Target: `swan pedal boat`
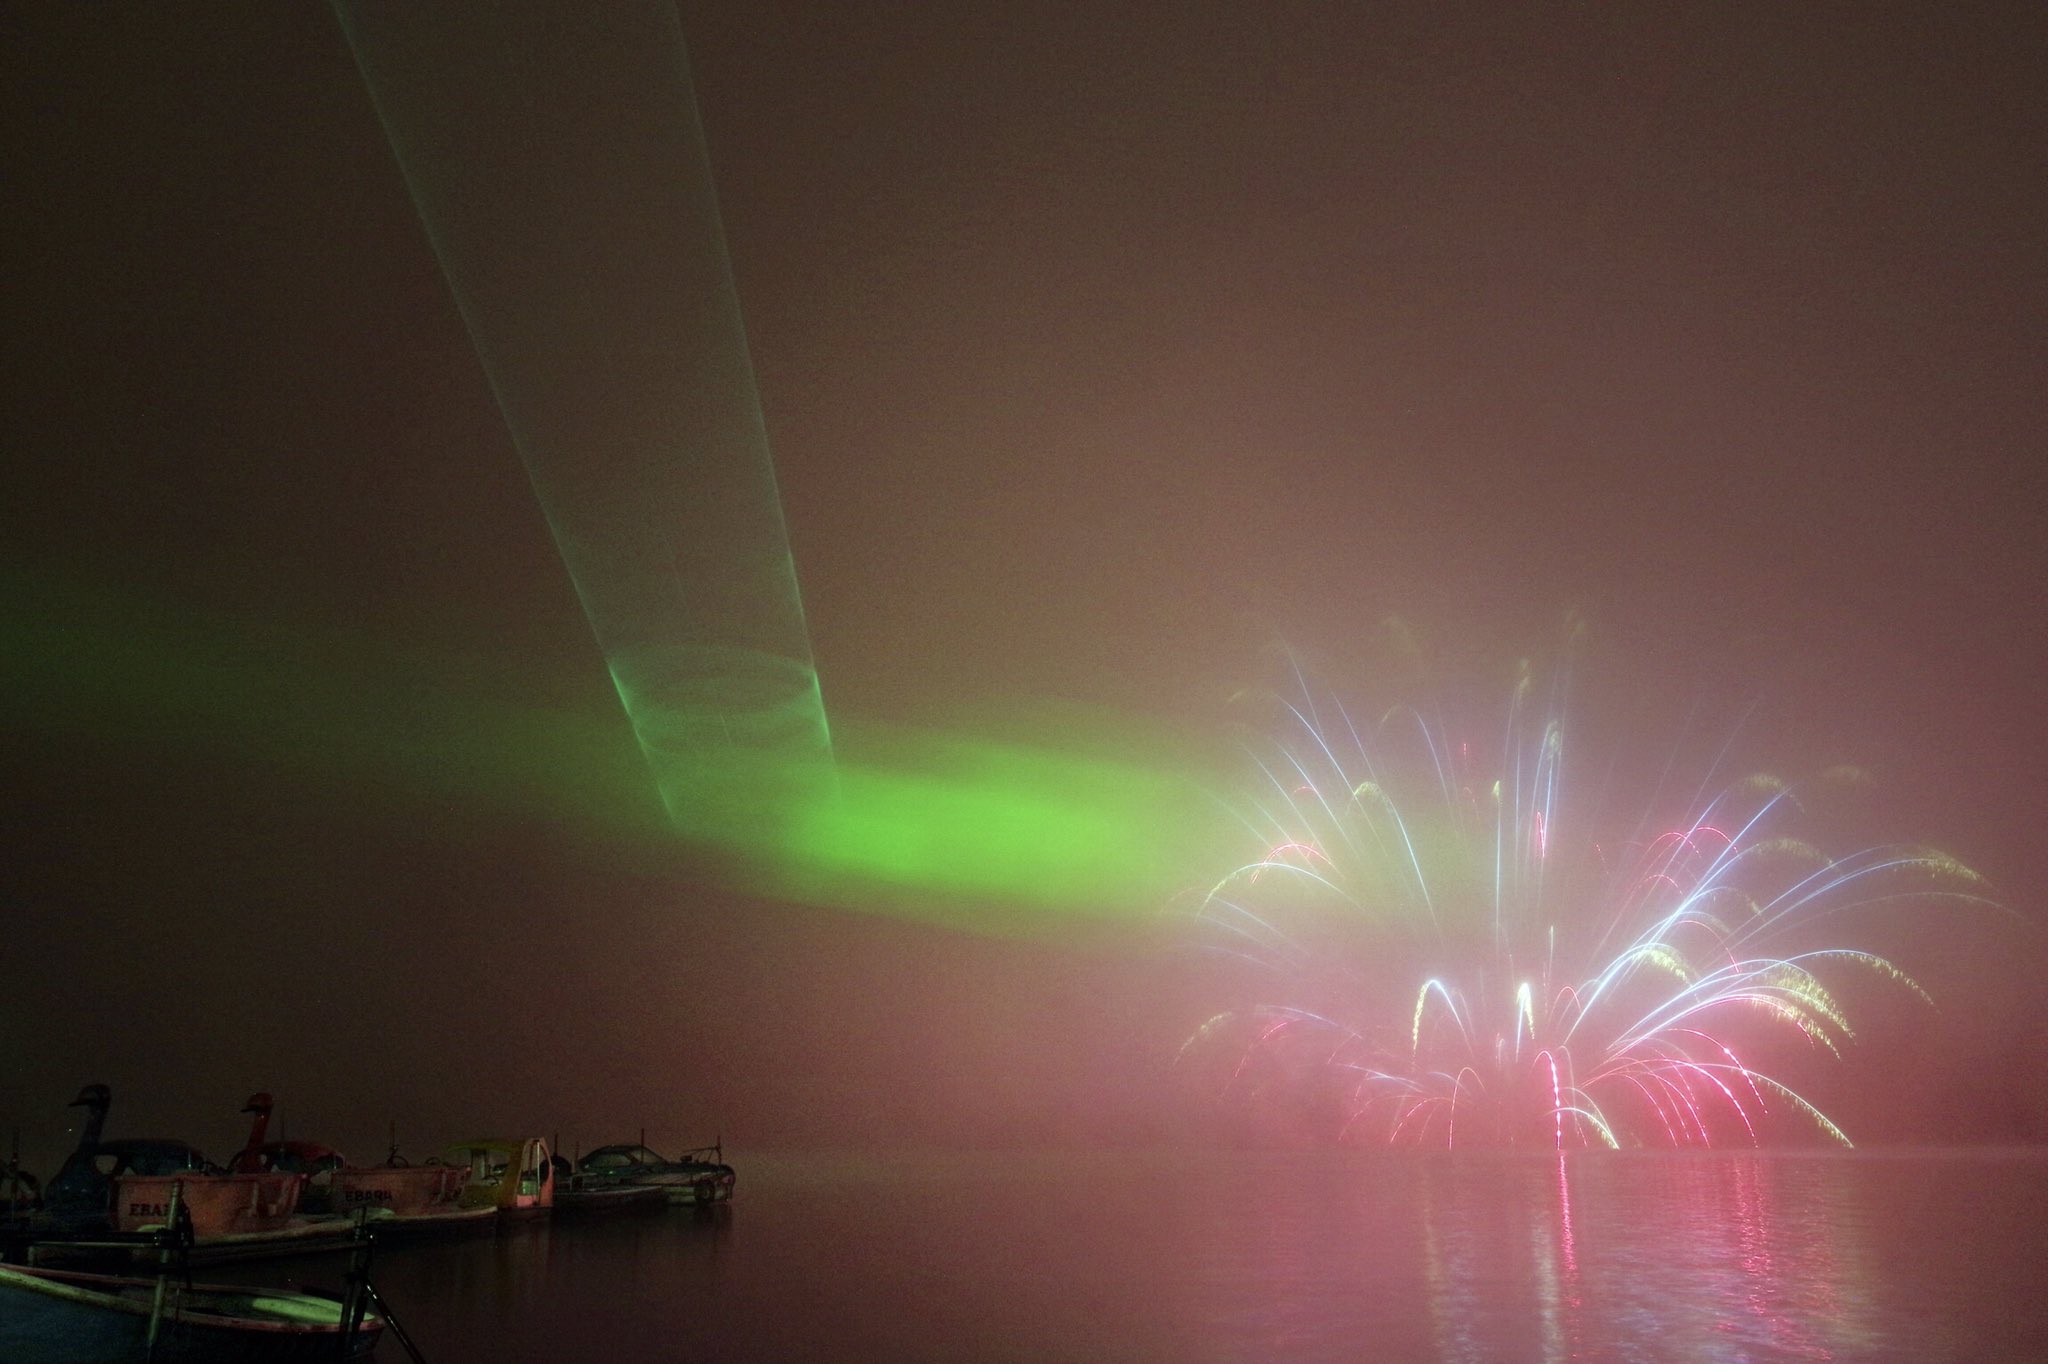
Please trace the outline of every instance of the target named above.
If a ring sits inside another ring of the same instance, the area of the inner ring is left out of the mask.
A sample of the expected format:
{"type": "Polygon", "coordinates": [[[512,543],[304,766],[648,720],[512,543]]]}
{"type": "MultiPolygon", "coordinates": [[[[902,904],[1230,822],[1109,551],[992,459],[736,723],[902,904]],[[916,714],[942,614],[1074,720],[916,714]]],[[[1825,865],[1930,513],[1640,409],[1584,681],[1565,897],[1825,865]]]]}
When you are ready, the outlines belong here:
{"type": "Polygon", "coordinates": [[[496,1209],[463,1207],[461,1198],[468,1171],[434,1162],[414,1168],[398,1157],[395,1141],[385,1163],[374,1166],[354,1166],[337,1150],[317,1142],[268,1140],[268,1125],[275,1106],[271,1093],[261,1092],[252,1095],[242,1111],[255,1115],[245,1146],[229,1163],[234,1173],[294,1173],[307,1176],[300,1200],[301,1211],[329,1213],[354,1221],[357,1217],[372,1223],[385,1237],[488,1227],[496,1209]]]}
{"type": "Polygon", "coordinates": [[[296,1215],[308,1176],[289,1170],[223,1171],[183,1141],[157,1138],[101,1139],[112,1096],[106,1085],[85,1086],[71,1105],[88,1109],[79,1143],[44,1191],[44,1206],[36,1220],[29,1257],[39,1262],[79,1257],[68,1243],[112,1232],[116,1244],[99,1246],[84,1255],[87,1259],[119,1258],[118,1241],[147,1235],[165,1227],[174,1199],[181,1201],[191,1227],[190,1259],[206,1261],[343,1248],[352,1231],[345,1218],[313,1219],[296,1215]]]}

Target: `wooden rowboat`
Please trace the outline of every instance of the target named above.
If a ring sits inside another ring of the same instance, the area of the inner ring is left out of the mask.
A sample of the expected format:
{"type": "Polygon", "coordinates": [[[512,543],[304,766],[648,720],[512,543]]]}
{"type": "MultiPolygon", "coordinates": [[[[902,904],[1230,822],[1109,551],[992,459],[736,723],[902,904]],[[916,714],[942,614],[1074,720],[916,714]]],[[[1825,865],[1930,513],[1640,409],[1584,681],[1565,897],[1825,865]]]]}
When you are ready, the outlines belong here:
{"type": "Polygon", "coordinates": [[[340,1301],[285,1290],[185,1283],[180,1278],[122,1277],[0,1264],[0,1358],[15,1364],[106,1364],[110,1361],[150,1359],[155,1364],[191,1361],[293,1364],[297,1362],[368,1359],[386,1323],[371,1313],[351,1329],[340,1301]]]}

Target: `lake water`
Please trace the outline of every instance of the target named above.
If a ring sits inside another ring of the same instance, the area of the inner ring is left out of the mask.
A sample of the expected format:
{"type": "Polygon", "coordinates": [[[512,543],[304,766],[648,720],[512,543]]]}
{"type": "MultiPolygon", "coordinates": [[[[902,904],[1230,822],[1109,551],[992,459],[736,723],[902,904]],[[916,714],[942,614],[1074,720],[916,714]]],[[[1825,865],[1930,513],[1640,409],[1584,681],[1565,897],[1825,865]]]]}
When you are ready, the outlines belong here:
{"type": "MultiPolygon", "coordinates": [[[[533,1226],[471,1241],[379,1248],[374,1277],[433,1364],[635,1361],[1978,1360],[2048,1360],[2048,1152],[1523,1154],[1094,1152],[1074,1155],[731,1156],[741,1175],[735,1205],[716,1218],[687,1211],[533,1226]]],[[[332,1281],[331,1267],[307,1265],[306,1282],[332,1281]]],[[[390,1340],[377,1357],[404,1359],[390,1340]]]]}

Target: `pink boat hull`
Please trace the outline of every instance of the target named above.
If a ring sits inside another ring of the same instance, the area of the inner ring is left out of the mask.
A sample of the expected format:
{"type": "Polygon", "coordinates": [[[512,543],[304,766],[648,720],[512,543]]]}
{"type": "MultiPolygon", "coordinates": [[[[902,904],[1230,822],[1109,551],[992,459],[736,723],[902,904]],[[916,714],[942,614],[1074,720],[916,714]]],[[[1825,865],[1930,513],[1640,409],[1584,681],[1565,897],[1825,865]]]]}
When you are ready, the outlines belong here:
{"type": "Polygon", "coordinates": [[[113,1229],[131,1233],[167,1224],[173,1186],[181,1186],[181,1200],[190,1216],[195,1240],[282,1230],[289,1224],[297,1208],[306,1177],[298,1174],[265,1173],[257,1174],[186,1174],[174,1176],[123,1176],[115,1181],[113,1229]]]}
{"type": "Polygon", "coordinates": [[[336,1212],[351,1214],[362,1208],[387,1211],[396,1216],[415,1216],[454,1211],[461,1207],[461,1195],[469,1173],[465,1167],[431,1165],[410,1167],[343,1167],[332,1172],[331,1201],[336,1212]]]}

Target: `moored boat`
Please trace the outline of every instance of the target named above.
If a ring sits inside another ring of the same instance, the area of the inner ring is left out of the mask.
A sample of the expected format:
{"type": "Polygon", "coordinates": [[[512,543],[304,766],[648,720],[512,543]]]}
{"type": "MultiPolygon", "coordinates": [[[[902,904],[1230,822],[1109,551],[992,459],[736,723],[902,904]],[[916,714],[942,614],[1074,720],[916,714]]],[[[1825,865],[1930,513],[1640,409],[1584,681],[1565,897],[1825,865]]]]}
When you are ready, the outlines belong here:
{"type": "Polygon", "coordinates": [[[551,1158],[555,1174],[555,1211],[559,1214],[595,1214],[634,1211],[649,1211],[665,1208],[668,1203],[668,1191],[660,1186],[619,1182],[600,1175],[586,1175],[575,1172],[567,1160],[557,1154],[551,1158]]]}
{"type": "Polygon", "coordinates": [[[307,1196],[319,1192],[321,1210],[352,1219],[366,1217],[384,1236],[487,1226],[496,1208],[463,1207],[461,1194],[469,1176],[467,1168],[434,1161],[414,1167],[400,1156],[394,1139],[384,1163],[373,1166],[352,1165],[331,1147],[304,1141],[265,1142],[264,1120],[272,1108],[270,1094],[254,1095],[245,1110],[259,1114],[244,1151],[236,1157],[233,1167],[292,1170],[308,1174],[307,1196]]]}
{"type": "Polygon", "coordinates": [[[184,1142],[159,1138],[103,1139],[104,1124],[111,1105],[111,1091],[104,1083],[84,1086],[69,1106],[88,1109],[77,1145],[44,1190],[38,1228],[46,1234],[69,1235],[90,1234],[113,1230],[117,1181],[126,1176],[201,1176],[215,1168],[195,1149],[184,1142]]]}
{"type": "Polygon", "coordinates": [[[448,1147],[443,1157],[447,1164],[466,1171],[466,1181],[459,1199],[464,1208],[494,1207],[501,1218],[512,1219],[548,1215],[555,1201],[555,1171],[547,1141],[538,1137],[519,1138],[480,1138],[448,1147]]]}
{"type": "Polygon", "coordinates": [[[292,1172],[229,1173],[212,1164],[187,1143],[159,1138],[103,1140],[101,1134],[112,1096],[105,1085],[89,1085],[73,1103],[89,1110],[79,1143],[51,1183],[27,1253],[35,1263],[117,1258],[119,1237],[134,1240],[167,1226],[175,1202],[181,1202],[192,1260],[215,1260],[332,1249],[345,1245],[351,1230],[345,1219],[296,1216],[306,1176],[292,1172]],[[79,1243],[104,1235],[118,1238],[82,1249],[79,1243]]]}
{"type": "Polygon", "coordinates": [[[180,1276],[128,1277],[0,1265],[0,1358],[12,1364],[94,1364],[147,1358],[156,1364],[184,1361],[327,1361],[368,1359],[386,1323],[373,1313],[352,1326],[340,1301],[286,1290],[186,1283],[180,1276]]]}
{"type": "Polygon", "coordinates": [[[642,1144],[618,1144],[597,1148],[581,1158],[576,1173],[590,1180],[661,1187],[671,1204],[705,1206],[731,1200],[737,1177],[732,1167],[722,1162],[722,1143],[693,1150],[672,1161],[642,1144]]]}
{"type": "Polygon", "coordinates": [[[461,1206],[461,1191],[469,1179],[467,1167],[436,1164],[420,1166],[343,1167],[335,1173],[336,1202],[349,1213],[363,1208],[403,1216],[445,1210],[461,1206]]]}
{"type": "Polygon", "coordinates": [[[230,1159],[228,1169],[233,1173],[291,1173],[306,1176],[297,1207],[305,1213],[323,1213],[332,1210],[330,1171],[347,1164],[341,1153],[321,1143],[303,1140],[268,1140],[268,1129],[274,1105],[271,1093],[261,1091],[251,1096],[241,1111],[255,1115],[244,1147],[230,1159]]]}
{"type": "Polygon", "coordinates": [[[190,1259],[205,1262],[329,1251],[346,1247],[353,1232],[352,1222],[340,1216],[295,1216],[296,1200],[305,1176],[292,1174],[239,1175],[229,1174],[129,1177],[116,1180],[114,1232],[139,1237],[167,1228],[174,1192],[189,1211],[190,1259]]]}
{"type": "Polygon", "coordinates": [[[165,1226],[174,1188],[182,1188],[184,1205],[190,1215],[193,1240],[198,1244],[225,1236],[281,1231],[292,1224],[305,1176],[285,1173],[241,1174],[187,1172],[162,1175],[123,1175],[116,1178],[111,1230],[123,1233],[141,1233],[165,1226]]]}

